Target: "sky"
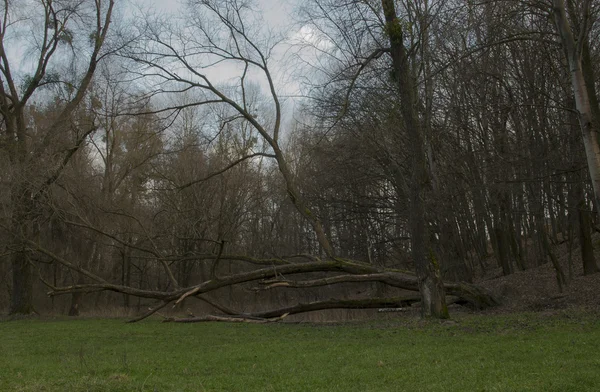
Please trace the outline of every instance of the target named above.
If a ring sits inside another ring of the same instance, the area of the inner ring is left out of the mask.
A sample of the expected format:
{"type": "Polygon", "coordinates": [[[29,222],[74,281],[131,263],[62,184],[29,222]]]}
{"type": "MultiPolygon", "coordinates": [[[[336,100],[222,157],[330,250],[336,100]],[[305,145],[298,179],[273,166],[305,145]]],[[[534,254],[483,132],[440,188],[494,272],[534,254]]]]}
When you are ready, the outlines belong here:
{"type": "MultiPolygon", "coordinates": [[[[291,13],[300,0],[254,0],[258,8],[263,10],[264,20],[268,27],[276,31],[280,29],[286,33],[294,34],[290,27],[293,22],[291,13]]],[[[281,54],[285,52],[285,48],[281,47],[273,57],[269,64],[270,69],[276,76],[276,87],[280,97],[297,95],[299,88],[299,83],[291,75],[290,70],[291,66],[287,65],[287,69],[282,65],[281,54]]],[[[214,84],[224,84],[230,82],[239,83],[240,65],[221,64],[205,72],[214,84]]],[[[178,13],[180,7],[184,7],[185,0],[129,0],[146,10],[152,8],[160,13],[178,13]]],[[[15,59],[13,68],[24,74],[30,72],[34,64],[25,53],[22,45],[10,45],[8,49],[10,58],[15,59]]],[[[268,95],[268,85],[265,78],[257,76],[249,79],[259,85],[262,91],[268,95]]]]}
{"type": "MultiPolygon", "coordinates": [[[[269,61],[269,69],[274,77],[276,90],[282,107],[283,125],[281,137],[285,139],[297,113],[301,100],[300,96],[301,85],[297,76],[300,71],[297,64],[284,61],[285,57],[288,53],[285,45],[280,45],[269,61]]],[[[262,14],[267,27],[277,32],[282,32],[292,39],[308,39],[307,30],[293,25],[294,21],[291,15],[295,7],[303,0],[253,0],[258,8],[263,10],[262,14]]],[[[239,86],[239,80],[243,67],[238,63],[227,62],[201,71],[215,84],[227,84],[239,86]]],[[[185,0],[131,0],[147,9],[151,7],[160,14],[169,14],[182,15],[180,7],[185,7],[185,0]]],[[[249,76],[248,80],[258,86],[262,92],[262,96],[266,98],[264,102],[268,107],[272,105],[268,83],[263,74],[258,71],[253,75],[249,76]]]]}
{"type": "MultiPolygon", "coordinates": [[[[273,27],[279,27],[284,25],[290,23],[290,19],[289,14],[293,6],[294,1],[290,0],[255,0],[258,6],[264,10],[264,16],[267,23],[273,27]]],[[[177,10],[181,1],[179,0],[137,0],[143,4],[147,3],[150,4],[158,10],[164,10],[168,12],[177,10]]]]}
{"type": "MultiPolygon", "coordinates": [[[[263,10],[263,14],[264,20],[268,27],[276,31],[281,29],[286,33],[290,33],[290,27],[293,22],[291,15],[295,5],[299,4],[299,0],[249,0],[254,2],[258,8],[263,10]]],[[[157,10],[159,14],[177,13],[180,7],[183,7],[186,0],[129,0],[133,3],[137,5],[142,9],[147,10],[151,8],[157,10]]],[[[8,45],[7,49],[9,53],[9,57],[18,60],[14,62],[13,67],[24,72],[30,72],[35,65],[34,62],[28,61],[30,56],[26,55],[23,45],[8,45]]],[[[215,78],[219,81],[225,81],[233,76],[231,70],[224,66],[211,71],[210,77],[215,78]]],[[[277,73],[282,74],[287,72],[281,70],[279,59],[275,58],[270,63],[270,67],[277,73]]],[[[289,85],[293,84],[286,80],[282,85],[284,89],[290,90],[289,85]]],[[[286,49],[280,49],[279,52],[284,52],[286,49]]],[[[292,86],[291,90],[298,90],[292,86]]],[[[264,86],[263,81],[258,83],[264,86]]]]}
{"type": "MultiPolygon", "coordinates": [[[[282,57],[286,51],[285,46],[279,46],[269,63],[270,71],[274,74],[277,93],[284,106],[285,117],[293,116],[294,108],[299,99],[294,98],[299,95],[300,85],[297,78],[295,78],[293,72],[299,72],[288,62],[282,61],[282,57]]],[[[276,31],[280,30],[297,38],[306,29],[298,29],[299,32],[295,33],[290,28],[294,22],[291,16],[295,6],[302,0],[254,0],[257,8],[262,9],[264,20],[268,27],[276,31]]],[[[204,74],[208,76],[212,83],[238,83],[241,72],[241,64],[223,63],[216,67],[202,70],[204,74]]],[[[180,7],[184,7],[185,0],[137,0],[137,4],[149,5],[158,11],[166,13],[178,13],[180,7]]],[[[248,79],[259,86],[265,96],[269,96],[269,87],[265,77],[257,72],[248,79]]]]}
{"type": "MultiPolygon", "coordinates": [[[[289,27],[293,22],[291,16],[294,6],[299,0],[253,0],[258,8],[263,10],[263,17],[268,26],[276,31],[283,28],[286,33],[289,33],[289,27]]],[[[149,5],[157,10],[166,13],[176,13],[186,0],[137,0],[137,4],[149,5]]],[[[213,70],[209,70],[207,74],[211,79],[214,78],[226,81],[234,72],[228,69],[227,65],[213,70]]],[[[292,84],[286,83],[281,83],[286,92],[292,94],[297,90],[297,85],[292,86],[292,84]]],[[[285,72],[280,69],[276,69],[279,61],[275,58],[270,63],[271,70],[280,73],[285,72]]],[[[264,88],[266,88],[266,81],[258,81],[256,82],[264,88]]],[[[279,51],[284,53],[284,48],[279,51]]],[[[239,72],[234,73],[239,75],[239,72]]]]}

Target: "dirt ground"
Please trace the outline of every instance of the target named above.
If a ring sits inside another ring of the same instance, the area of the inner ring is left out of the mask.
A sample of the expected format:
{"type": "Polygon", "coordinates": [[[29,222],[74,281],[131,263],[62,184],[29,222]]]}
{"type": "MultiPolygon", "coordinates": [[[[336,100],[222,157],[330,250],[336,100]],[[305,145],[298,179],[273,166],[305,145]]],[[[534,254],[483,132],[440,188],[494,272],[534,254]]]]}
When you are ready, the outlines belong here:
{"type": "MultiPolygon", "coordinates": [[[[567,284],[560,290],[557,281],[557,272],[549,260],[543,264],[523,271],[518,271],[508,276],[502,276],[501,268],[492,269],[484,276],[477,279],[475,283],[482,285],[492,291],[503,304],[489,312],[509,312],[554,310],[576,308],[583,310],[600,311],[600,272],[584,277],[580,250],[578,244],[574,244],[569,258],[569,247],[568,242],[553,246],[553,251],[559,260],[563,272],[567,280],[567,284]]],[[[600,266],[600,234],[595,234],[593,238],[594,248],[597,262],[600,266]]],[[[528,261],[536,265],[536,255],[532,253],[528,261]]],[[[495,259],[491,258],[486,262],[490,265],[496,264],[495,259]]]]}

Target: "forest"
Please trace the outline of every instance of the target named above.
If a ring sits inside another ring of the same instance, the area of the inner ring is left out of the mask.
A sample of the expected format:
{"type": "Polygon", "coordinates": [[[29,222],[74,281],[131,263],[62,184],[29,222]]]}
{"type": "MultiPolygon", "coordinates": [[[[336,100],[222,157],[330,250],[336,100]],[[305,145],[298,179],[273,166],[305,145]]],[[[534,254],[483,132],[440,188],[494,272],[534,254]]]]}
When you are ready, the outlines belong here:
{"type": "Polygon", "coordinates": [[[418,306],[423,317],[449,319],[451,303],[479,311],[502,304],[503,298],[480,284],[483,276],[508,276],[550,263],[558,294],[578,275],[597,274],[593,234],[600,229],[597,210],[600,205],[600,107],[598,99],[600,52],[600,2],[593,0],[310,0],[294,2],[290,23],[274,27],[267,22],[260,2],[241,0],[184,0],[168,14],[137,3],[113,0],[4,0],[0,6],[0,311],[13,315],[93,313],[118,307],[139,320],[164,311],[176,322],[213,321],[268,322],[324,309],[382,309],[418,306]],[[558,245],[569,247],[569,263],[561,263],[555,251],[558,245]]]}

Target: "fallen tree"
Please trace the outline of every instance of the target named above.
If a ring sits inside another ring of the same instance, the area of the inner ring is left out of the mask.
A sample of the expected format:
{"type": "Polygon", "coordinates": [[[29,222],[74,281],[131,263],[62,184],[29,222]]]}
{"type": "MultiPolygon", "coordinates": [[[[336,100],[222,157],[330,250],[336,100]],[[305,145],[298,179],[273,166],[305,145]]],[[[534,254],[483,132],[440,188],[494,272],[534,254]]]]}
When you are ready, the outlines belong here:
{"type": "Polygon", "coordinates": [[[333,309],[360,309],[383,308],[400,308],[407,307],[421,300],[418,295],[410,295],[410,296],[391,298],[376,298],[352,300],[340,300],[334,299],[302,303],[274,310],[245,314],[210,315],[206,316],[182,318],[167,318],[164,322],[176,322],[187,323],[213,321],[240,322],[251,322],[262,323],[279,321],[290,315],[322,310],[333,309]]]}
{"type": "MultiPolygon", "coordinates": [[[[219,289],[254,282],[256,286],[251,289],[257,291],[320,287],[346,283],[380,282],[389,286],[413,292],[419,292],[418,278],[410,272],[376,267],[369,264],[353,260],[335,259],[324,261],[293,262],[282,258],[280,264],[222,276],[214,274],[211,278],[189,287],[181,287],[177,284],[169,290],[150,290],[112,283],[45,249],[30,240],[29,245],[30,250],[48,257],[53,261],[84,276],[93,282],[57,287],[43,280],[50,289],[48,295],[52,296],[103,291],[110,291],[160,301],[157,305],[132,321],[139,321],[148,317],[170,304],[175,306],[192,297],[204,300],[223,314],[182,319],[182,322],[201,321],[229,321],[233,318],[263,320],[277,318],[282,318],[286,315],[329,309],[340,309],[394,308],[407,306],[420,300],[418,294],[392,298],[335,299],[294,304],[278,309],[262,311],[249,314],[230,309],[202,296],[219,289]],[[317,279],[301,280],[308,273],[320,273],[329,275],[317,279]],[[300,276],[297,280],[286,279],[282,276],[300,276]]],[[[448,295],[447,303],[458,303],[476,309],[484,309],[498,304],[497,299],[485,289],[476,285],[464,283],[446,283],[445,288],[448,295]]],[[[234,260],[240,261],[240,256],[216,255],[214,260],[223,262],[234,260]]],[[[247,258],[250,265],[262,264],[257,259],[247,258]]],[[[164,261],[156,260],[159,265],[169,267],[164,261]]]]}

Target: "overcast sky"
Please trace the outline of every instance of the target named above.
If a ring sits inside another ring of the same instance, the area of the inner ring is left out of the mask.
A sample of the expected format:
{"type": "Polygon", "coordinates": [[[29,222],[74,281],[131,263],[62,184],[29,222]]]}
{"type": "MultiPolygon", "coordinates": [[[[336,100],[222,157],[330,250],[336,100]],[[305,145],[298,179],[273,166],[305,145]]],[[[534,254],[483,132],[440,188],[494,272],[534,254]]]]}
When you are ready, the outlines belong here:
{"type": "MultiPolygon", "coordinates": [[[[263,17],[270,28],[277,30],[282,28],[286,34],[293,33],[289,31],[289,27],[293,22],[290,15],[299,0],[254,0],[257,6],[263,10],[263,17]]],[[[297,93],[298,83],[293,83],[287,75],[289,73],[280,67],[280,62],[276,55],[270,62],[270,66],[271,72],[279,75],[279,82],[277,86],[279,92],[292,95],[297,93]]],[[[186,0],[131,0],[137,3],[145,6],[149,5],[159,11],[166,13],[177,13],[186,0]]],[[[236,76],[241,72],[232,70],[233,65],[226,64],[204,71],[209,78],[224,81],[236,76]]],[[[255,80],[264,90],[267,86],[266,81],[260,78],[255,80]]],[[[283,48],[280,52],[285,52],[283,48]]]]}
{"type": "MultiPolygon", "coordinates": [[[[255,0],[257,7],[262,8],[265,22],[270,27],[277,30],[281,27],[286,34],[294,33],[289,29],[292,22],[290,14],[294,7],[301,0],[255,0]]],[[[277,54],[285,52],[285,48],[281,48],[273,57],[270,62],[269,67],[275,79],[276,87],[281,99],[287,96],[297,95],[299,85],[290,72],[291,65],[284,67],[277,54]]],[[[223,63],[218,66],[205,70],[205,74],[210,78],[213,83],[239,83],[240,64],[223,63]]],[[[13,68],[24,75],[31,71],[35,65],[35,61],[31,61],[25,53],[26,45],[9,45],[7,51],[14,64],[13,68]]],[[[153,8],[160,13],[176,13],[185,0],[129,0],[145,9],[153,8]]],[[[268,94],[268,85],[263,75],[249,76],[251,81],[258,84],[264,92],[268,94]]]]}
{"type": "MultiPolygon", "coordinates": [[[[284,117],[289,118],[292,114],[296,99],[291,97],[298,95],[300,87],[299,83],[291,71],[298,72],[293,66],[281,60],[280,56],[287,51],[282,46],[273,56],[269,63],[270,70],[275,79],[276,89],[283,104],[284,117]]],[[[259,8],[263,10],[263,16],[268,26],[276,31],[282,29],[283,33],[292,35],[299,34],[290,29],[293,22],[291,15],[294,8],[302,0],[254,0],[259,8]]],[[[236,63],[222,63],[217,67],[212,67],[202,71],[213,82],[220,82],[237,84],[243,67],[236,63]]],[[[186,0],[131,0],[137,3],[146,6],[150,5],[158,11],[166,13],[177,13],[186,0]]],[[[265,95],[269,95],[268,83],[262,73],[249,74],[251,81],[259,85],[265,95]]]]}
{"type": "MultiPolygon", "coordinates": [[[[263,9],[264,13],[265,19],[272,27],[282,26],[290,22],[289,14],[293,4],[299,0],[255,0],[259,7],[263,9]]],[[[167,12],[176,10],[181,2],[185,0],[138,0],[141,4],[149,3],[157,9],[167,11],[167,12]]]]}

